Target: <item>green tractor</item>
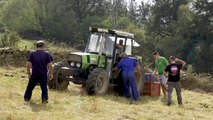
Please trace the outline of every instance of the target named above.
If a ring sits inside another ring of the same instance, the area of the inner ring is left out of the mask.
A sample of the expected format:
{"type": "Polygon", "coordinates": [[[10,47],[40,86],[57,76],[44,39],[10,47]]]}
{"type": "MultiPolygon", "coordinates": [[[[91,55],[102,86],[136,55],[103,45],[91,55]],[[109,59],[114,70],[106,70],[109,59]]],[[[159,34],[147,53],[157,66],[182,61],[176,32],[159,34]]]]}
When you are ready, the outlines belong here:
{"type": "Polygon", "coordinates": [[[54,80],[48,81],[48,85],[50,89],[63,90],[67,89],[70,81],[75,84],[79,84],[83,86],[82,88],[85,88],[86,92],[90,95],[102,95],[106,94],[110,86],[112,86],[116,92],[122,95],[123,89],[123,84],[122,79],[121,72],[117,71],[117,73],[111,70],[116,66],[120,59],[120,53],[123,52],[127,53],[127,55],[132,57],[137,60],[141,65],[141,76],[137,73],[140,71],[135,70],[137,88],[140,94],[142,92],[144,85],[145,75],[143,67],[141,63],[142,57],[133,54],[134,48],[140,46],[134,39],[134,34],[129,33],[115,30],[110,30],[98,28],[90,28],[90,33],[88,41],[84,52],[71,52],[67,61],[67,63],[57,62],[59,63],[54,63],[53,67],[54,75],[54,80]]]}

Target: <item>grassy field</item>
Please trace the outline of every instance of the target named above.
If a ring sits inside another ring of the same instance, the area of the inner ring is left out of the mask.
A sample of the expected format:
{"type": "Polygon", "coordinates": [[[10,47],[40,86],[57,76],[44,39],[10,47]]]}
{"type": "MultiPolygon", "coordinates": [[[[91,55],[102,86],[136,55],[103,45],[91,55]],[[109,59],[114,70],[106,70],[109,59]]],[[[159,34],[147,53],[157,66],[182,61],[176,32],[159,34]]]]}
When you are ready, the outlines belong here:
{"type": "Polygon", "coordinates": [[[179,107],[177,103],[175,93],[173,93],[173,102],[170,107],[166,106],[166,101],[163,96],[157,97],[142,96],[138,105],[130,105],[128,100],[111,94],[104,96],[87,96],[83,90],[81,90],[81,86],[71,84],[66,92],[49,91],[49,103],[46,105],[41,104],[40,96],[40,89],[38,85],[33,92],[32,100],[28,103],[23,101],[23,94],[25,90],[27,83],[27,76],[25,73],[25,68],[16,68],[10,67],[8,68],[0,68],[0,120],[156,120],[203,120],[201,119],[209,120],[213,120],[213,96],[209,94],[199,93],[187,90],[183,90],[183,99],[184,107],[179,107]]]}

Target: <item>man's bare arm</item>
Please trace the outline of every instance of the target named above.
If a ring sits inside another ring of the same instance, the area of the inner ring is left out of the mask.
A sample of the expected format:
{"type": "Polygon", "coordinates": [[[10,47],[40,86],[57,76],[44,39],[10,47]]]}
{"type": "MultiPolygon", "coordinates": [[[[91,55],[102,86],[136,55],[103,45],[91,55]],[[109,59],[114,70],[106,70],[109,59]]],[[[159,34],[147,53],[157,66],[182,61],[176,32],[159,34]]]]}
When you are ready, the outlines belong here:
{"type": "Polygon", "coordinates": [[[168,77],[168,72],[165,71],[163,72],[164,76],[168,77]]]}
{"type": "Polygon", "coordinates": [[[49,80],[52,80],[53,78],[53,63],[51,62],[49,63],[48,64],[48,68],[49,76],[49,80]]]}
{"type": "Polygon", "coordinates": [[[176,62],[180,62],[182,65],[182,67],[183,69],[186,64],[186,62],[180,59],[176,58],[175,60],[176,62]]]}
{"type": "Polygon", "coordinates": [[[30,74],[31,74],[32,64],[30,61],[27,61],[26,68],[27,66],[27,73],[30,74]]]}
{"type": "Polygon", "coordinates": [[[137,67],[140,77],[142,72],[142,70],[141,72],[140,65],[138,63],[137,67]]]}
{"type": "Polygon", "coordinates": [[[155,68],[152,74],[152,75],[156,75],[157,70],[155,66],[155,68]]]}
{"type": "Polygon", "coordinates": [[[53,63],[51,62],[49,63],[48,64],[48,68],[49,74],[53,74],[53,63]]]}

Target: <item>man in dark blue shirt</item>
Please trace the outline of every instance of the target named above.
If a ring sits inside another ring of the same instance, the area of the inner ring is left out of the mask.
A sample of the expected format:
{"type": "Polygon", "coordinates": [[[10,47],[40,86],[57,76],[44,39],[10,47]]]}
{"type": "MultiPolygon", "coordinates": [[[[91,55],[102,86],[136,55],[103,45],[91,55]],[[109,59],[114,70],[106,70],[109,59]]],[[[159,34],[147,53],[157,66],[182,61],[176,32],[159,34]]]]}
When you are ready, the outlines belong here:
{"type": "Polygon", "coordinates": [[[134,59],[127,56],[126,53],[122,53],[121,55],[122,59],[118,64],[114,70],[119,69],[121,69],[122,73],[122,77],[124,82],[124,88],[125,86],[124,93],[125,97],[129,98],[130,97],[129,88],[130,87],[132,92],[133,98],[134,101],[138,101],[139,97],[138,99],[138,93],[136,83],[134,68],[137,67],[138,71],[139,71],[139,75],[141,75],[139,63],[134,59]]]}
{"type": "Polygon", "coordinates": [[[36,42],[36,50],[30,53],[28,57],[27,64],[27,70],[29,77],[29,81],[24,95],[24,99],[25,101],[29,101],[31,99],[33,88],[34,90],[35,86],[39,83],[42,91],[41,99],[42,97],[42,103],[47,103],[48,97],[47,80],[48,76],[51,81],[53,78],[53,72],[52,63],[53,59],[51,55],[48,53],[44,51],[44,42],[40,40],[36,42]]]}

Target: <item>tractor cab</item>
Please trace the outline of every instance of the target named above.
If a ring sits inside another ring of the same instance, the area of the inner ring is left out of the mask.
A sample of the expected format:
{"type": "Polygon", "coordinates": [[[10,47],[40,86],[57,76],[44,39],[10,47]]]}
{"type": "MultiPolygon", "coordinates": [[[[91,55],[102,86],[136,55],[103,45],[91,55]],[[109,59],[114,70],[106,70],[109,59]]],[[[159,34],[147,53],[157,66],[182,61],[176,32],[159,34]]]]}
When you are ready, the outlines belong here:
{"type": "Polygon", "coordinates": [[[141,46],[134,40],[134,34],[129,33],[125,32],[123,32],[115,30],[109,30],[97,28],[90,28],[90,32],[91,32],[87,46],[85,50],[85,52],[93,52],[100,53],[100,52],[107,55],[108,56],[113,56],[115,50],[121,48],[119,47],[123,47],[123,51],[121,52],[126,52],[127,54],[131,56],[132,54],[132,47],[137,47],[141,46]]]}
{"type": "Polygon", "coordinates": [[[120,55],[123,51],[124,52],[129,56],[133,56],[133,47],[137,47],[141,46],[134,40],[134,34],[119,31],[115,30],[109,30],[98,28],[90,28],[90,34],[91,32],[85,51],[86,53],[97,54],[100,56],[103,55],[108,59],[108,64],[112,64],[108,70],[109,73],[109,71],[113,65],[119,62],[120,60],[120,55]]]}

